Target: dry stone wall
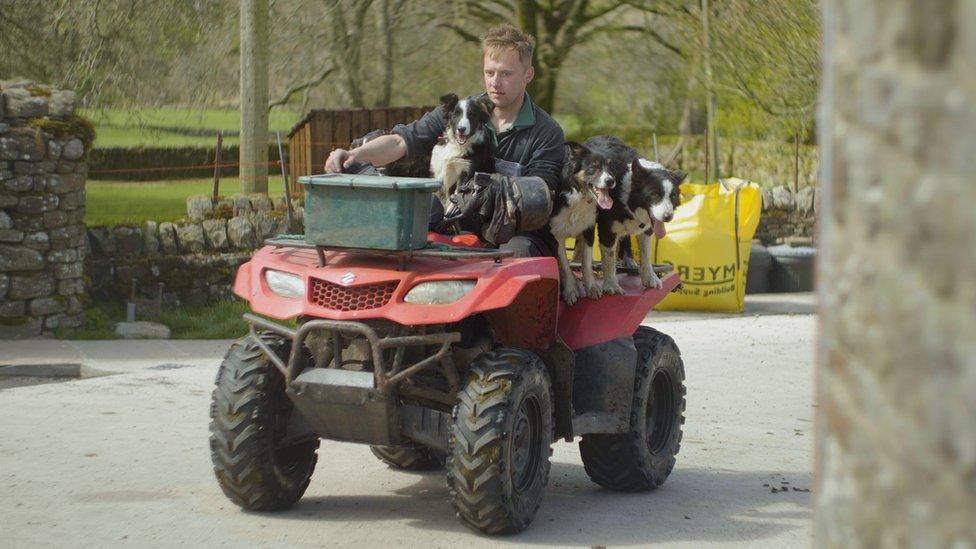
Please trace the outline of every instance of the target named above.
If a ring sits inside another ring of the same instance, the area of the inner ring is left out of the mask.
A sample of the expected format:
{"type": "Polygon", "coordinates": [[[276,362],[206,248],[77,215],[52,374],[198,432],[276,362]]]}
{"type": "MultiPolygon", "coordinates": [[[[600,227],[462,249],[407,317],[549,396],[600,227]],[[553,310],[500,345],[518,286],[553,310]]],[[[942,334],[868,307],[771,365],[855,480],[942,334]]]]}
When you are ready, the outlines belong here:
{"type": "Polygon", "coordinates": [[[784,186],[764,188],[762,192],[762,214],[754,237],[765,245],[769,245],[786,242],[796,239],[814,240],[816,236],[816,219],[819,210],[817,192],[815,187],[805,187],[795,194],[784,186]]]}
{"type": "Polygon", "coordinates": [[[87,170],[85,160],[93,134],[90,124],[74,115],[75,97],[73,92],[55,89],[32,82],[22,81],[0,81],[0,339],[37,337],[60,328],[74,328],[82,325],[83,267],[85,248],[84,205],[87,170]]]}
{"type": "MultiPolygon", "coordinates": [[[[228,298],[237,268],[269,237],[286,232],[283,199],[272,200],[264,194],[236,194],[219,200],[215,206],[208,195],[187,198],[187,217],[180,222],[164,222],[148,221],[141,225],[97,226],[88,228],[86,269],[89,294],[96,300],[124,300],[129,298],[134,288],[137,294],[147,297],[154,296],[162,282],[164,301],[170,304],[202,304],[228,298]]],[[[813,239],[815,226],[816,192],[811,186],[794,195],[784,187],[763,190],[763,213],[755,237],[768,245],[796,239],[813,239]]],[[[303,209],[297,200],[294,208],[296,223],[291,232],[302,232],[303,209]]]]}
{"type": "MultiPolygon", "coordinates": [[[[96,300],[123,300],[131,297],[134,288],[137,296],[154,297],[162,284],[164,302],[173,305],[185,304],[198,305],[229,298],[236,269],[268,238],[286,231],[283,199],[273,201],[263,194],[242,195],[236,194],[219,200],[215,208],[209,196],[190,197],[187,201],[187,218],[177,222],[148,221],[141,225],[95,226],[87,230],[89,252],[85,261],[89,294],[96,300]]],[[[301,233],[302,208],[296,204],[296,226],[292,229],[301,233]]]]}

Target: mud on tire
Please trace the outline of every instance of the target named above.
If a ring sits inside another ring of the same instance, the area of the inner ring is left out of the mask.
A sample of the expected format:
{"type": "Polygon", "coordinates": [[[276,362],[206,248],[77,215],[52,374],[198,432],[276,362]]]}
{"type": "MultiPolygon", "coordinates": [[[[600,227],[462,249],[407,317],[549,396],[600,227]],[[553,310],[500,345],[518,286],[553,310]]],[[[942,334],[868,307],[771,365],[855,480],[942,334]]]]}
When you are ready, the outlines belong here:
{"type": "Polygon", "coordinates": [[[549,376],[543,362],[532,353],[515,349],[500,349],[482,355],[472,363],[456,406],[446,467],[450,498],[459,518],[467,525],[479,531],[492,534],[514,533],[525,529],[533,519],[541,503],[550,470],[551,443],[553,439],[552,398],[549,376]]]}
{"type": "Polygon", "coordinates": [[[596,483],[609,489],[628,492],[651,490],[663,484],[674,467],[676,455],[679,451],[684,421],[685,401],[684,369],[678,348],[670,337],[648,327],[639,327],[633,338],[638,356],[630,423],[630,432],[623,434],[592,434],[582,436],[579,446],[586,473],[596,483]]]}
{"type": "MultiPolygon", "coordinates": [[[[211,404],[210,445],[215,475],[225,495],[237,505],[247,510],[268,511],[286,509],[300,499],[309,484],[317,459],[318,439],[307,440],[288,447],[278,447],[293,409],[284,391],[284,379],[249,336],[236,341],[227,353],[218,371],[211,404]]],[[[262,333],[262,340],[282,356],[287,353],[288,343],[276,336],[262,333]]]]}
{"type": "Polygon", "coordinates": [[[371,445],[369,450],[378,458],[392,468],[396,469],[417,471],[437,469],[443,467],[445,458],[443,454],[422,446],[381,446],[371,445]]]}

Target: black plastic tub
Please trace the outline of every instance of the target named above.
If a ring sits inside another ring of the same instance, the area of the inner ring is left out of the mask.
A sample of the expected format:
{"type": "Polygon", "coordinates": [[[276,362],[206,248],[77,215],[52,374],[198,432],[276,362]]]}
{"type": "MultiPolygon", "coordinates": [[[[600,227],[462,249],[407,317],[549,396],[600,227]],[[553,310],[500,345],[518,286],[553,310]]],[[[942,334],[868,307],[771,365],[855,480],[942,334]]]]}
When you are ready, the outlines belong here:
{"type": "Polygon", "coordinates": [[[752,241],[747,272],[745,294],[765,293],[770,291],[769,276],[772,259],[768,249],[758,241],[752,241]]]}
{"type": "Polygon", "coordinates": [[[814,290],[814,269],[816,253],[816,248],[810,247],[793,247],[786,245],[779,245],[768,248],[772,261],[769,276],[770,292],[805,292],[814,290]]]}

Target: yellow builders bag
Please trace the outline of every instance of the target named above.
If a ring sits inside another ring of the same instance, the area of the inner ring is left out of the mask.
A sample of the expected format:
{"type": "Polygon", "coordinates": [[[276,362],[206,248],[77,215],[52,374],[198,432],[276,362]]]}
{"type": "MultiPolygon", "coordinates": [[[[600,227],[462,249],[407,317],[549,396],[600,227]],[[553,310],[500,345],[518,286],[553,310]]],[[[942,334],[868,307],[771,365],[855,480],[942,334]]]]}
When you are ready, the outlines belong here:
{"type": "Polygon", "coordinates": [[[682,203],[675,211],[673,220],[666,224],[667,234],[665,239],[652,241],[653,262],[673,265],[683,285],[656,306],[656,310],[695,310],[733,312],[742,312],[751,240],[756,230],[761,212],[761,191],[756,184],[737,179],[726,179],[717,184],[697,184],[685,183],[681,185],[682,203]]]}

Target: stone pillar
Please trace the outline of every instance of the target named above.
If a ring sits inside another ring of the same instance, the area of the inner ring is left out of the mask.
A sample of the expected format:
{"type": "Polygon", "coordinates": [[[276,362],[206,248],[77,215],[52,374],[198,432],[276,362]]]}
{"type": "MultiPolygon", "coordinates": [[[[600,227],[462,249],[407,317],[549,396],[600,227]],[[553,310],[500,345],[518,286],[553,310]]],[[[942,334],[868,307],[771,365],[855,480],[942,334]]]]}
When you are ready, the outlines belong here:
{"type": "Polygon", "coordinates": [[[824,4],[824,65],[821,120],[822,189],[820,215],[819,298],[822,309],[818,385],[816,545],[827,547],[976,547],[976,184],[973,180],[973,160],[976,154],[976,2],[961,0],[826,0],[824,4]]]}
{"type": "Polygon", "coordinates": [[[58,328],[73,328],[82,325],[83,265],[86,235],[84,224],[85,185],[87,170],[85,155],[95,136],[91,124],[74,114],[74,92],[58,90],[28,81],[0,81],[0,339],[34,337],[49,333],[58,328]]]}

